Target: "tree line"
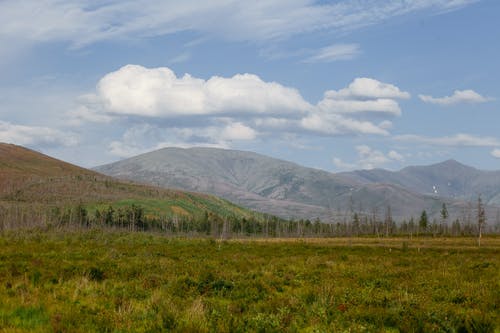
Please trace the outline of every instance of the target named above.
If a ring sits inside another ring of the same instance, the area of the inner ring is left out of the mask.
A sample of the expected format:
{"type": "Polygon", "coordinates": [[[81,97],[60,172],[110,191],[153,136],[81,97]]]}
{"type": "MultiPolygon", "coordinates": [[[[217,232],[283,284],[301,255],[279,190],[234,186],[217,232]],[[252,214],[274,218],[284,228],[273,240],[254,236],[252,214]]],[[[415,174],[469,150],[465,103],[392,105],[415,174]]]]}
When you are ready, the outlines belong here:
{"type": "Polygon", "coordinates": [[[69,208],[52,207],[48,212],[42,214],[42,207],[29,206],[24,208],[14,205],[7,207],[0,205],[0,231],[22,227],[47,226],[57,228],[90,228],[94,227],[119,229],[130,231],[152,231],[175,235],[209,236],[218,238],[247,237],[343,237],[370,236],[386,237],[399,236],[477,236],[479,244],[483,233],[500,233],[500,214],[495,223],[487,223],[483,204],[479,196],[476,209],[477,213],[476,220],[450,220],[446,204],[442,205],[439,220],[430,220],[424,209],[419,217],[396,221],[392,218],[390,206],[388,206],[384,217],[380,218],[375,214],[366,214],[358,212],[327,222],[316,219],[287,220],[268,215],[244,217],[238,216],[225,216],[206,211],[198,216],[174,215],[148,215],[142,206],[133,204],[125,207],[109,207],[98,209],[90,209],[81,203],[69,208]]]}

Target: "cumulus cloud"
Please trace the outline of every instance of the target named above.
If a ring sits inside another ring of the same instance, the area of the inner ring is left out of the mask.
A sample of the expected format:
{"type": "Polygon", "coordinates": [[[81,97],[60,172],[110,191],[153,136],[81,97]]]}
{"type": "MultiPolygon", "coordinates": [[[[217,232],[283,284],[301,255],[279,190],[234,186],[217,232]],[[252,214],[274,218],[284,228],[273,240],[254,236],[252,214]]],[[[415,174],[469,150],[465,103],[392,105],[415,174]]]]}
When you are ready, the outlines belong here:
{"type": "Polygon", "coordinates": [[[389,159],[397,161],[402,162],[405,160],[404,156],[396,151],[392,150],[390,151],[389,151],[387,155],[389,159]]]}
{"type": "Polygon", "coordinates": [[[338,100],[333,98],[325,97],[318,105],[321,110],[331,110],[336,113],[346,114],[367,113],[375,114],[377,113],[386,114],[394,116],[401,116],[401,110],[398,103],[394,100],[390,99],[359,100],[348,100],[342,99],[338,100]]]}
{"type": "Polygon", "coordinates": [[[381,121],[378,125],[378,127],[382,129],[387,130],[391,129],[393,127],[393,123],[391,121],[387,120],[385,120],[381,121]]]}
{"type": "Polygon", "coordinates": [[[333,90],[326,91],[323,98],[317,105],[317,114],[313,117],[318,124],[322,121],[317,118],[324,118],[324,122],[328,123],[330,118],[334,117],[338,119],[338,115],[354,117],[358,118],[358,126],[366,130],[370,128],[369,132],[376,134],[386,134],[390,124],[388,121],[384,121],[378,126],[369,121],[367,125],[367,117],[378,116],[401,116],[401,108],[396,100],[409,98],[410,94],[400,90],[397,86],[369,78],[356,78],[347,87],[337,91],[333,90]]]}
{"type": "Polygon", "coordinates": [[[101,79],[97,87],[97,95],[108,112],[115,114],[151,117],[167,117],[225,114],[239,114],[244,113],[273,115],[307,111],[311,107],[302,97],[296,89],[286,87],[274,82],[265,82],[255,75],[251,74],[238,74],[229,78],[214,76],[207,80],[193,77],[188,74],[178,78],[173,71],[165,67],[149,69],[136,65],[127,65],[116,71],[108,74],[101,79]]]}
{"type": "Polygon", "coordinates": [[[257,132],[253,129],[239,122],[233,123],[224,127],[221,133],[221,140],[230,140],[228,141],[237,140],[252,140],[256,138],[257,132]]]}
{"type": "Polygon", "coordinates": [[[467,134],[458,134],[450,136],[436,137],[431,137],[409,134],[411,135],[402,135],[394,136],[394,140],[413,142],[431,145],[463,147],[463,146],[480,147],[487,147],[500,146],[500,140],[496,138],[492,137],[486,137],[478,136],[467,134]]]}
{"type": "MultiPolygon", "coordinates": [[[[155,142],[211,144],[230,147],[232,141],[251,140],[277,133],[328,136],[351,135],[388,135],[393,123],[386,118],[402,115],[397,99],[409,98],[409,93],[400,90],[397,86],[368,78],[357,78],[348,87],[337,91],[327,91],[324,98],[315,105],[305,100],[297,89],[274,82],[267,82],[253,74],[237,74],[231,77],[213,76],[207,79],[199,78],[186,74],[178,76],[168,67],[148,68],[136,65],[127,65],[102,77],[98,82],[95,93],[84,95],[79,98],[80,107],[68,114],[73,124],[79,125],[83,122],[109,122],[117,119],[138,121],[158,127],[171,134],[167,139],[161,134],[156,134],[155,142]]],[[[135,145],[124,139],[112,145],[111,150],[120,156],[124,155],[124,147],[132,147],[130,151],[139,151],[146,147],[151,147],[151,143],[135,145]]]]}
{"type": "Polygon", "coordinates": [[[407,92],[401,91],[397,86],[379,81],[371,78],[361,77],[363,78],[357,78],[345,88],[338,91],[332,90],[325,92],[325,98],[330,99],[342,100],[365,99],[406,99],[410,98],[410,94],[407,92]]]}
{"type": "Polygon", "coordinates": [[[500,149],[496,148],[491,151],[491,155],[496,158],[500,158],[500,149]]]}
{"type": "Polygon", "coordinates": [[[317,131],[325,134],[336,135],[348,133],[387,135],[389,134],[388,129],[393,125],[389,120],[382,120],[379,124],[375,124],[372,119],[375,116],[381,117],[401,115],[401,109],[396,99],[405,99],[410,97],[409,93],[400,90],[397,86],[385,83],[369,78],[356,78],[350,83],[348,87],[337,91],[331,90],[325,92],[324,97],[310,113],[308,116],[302,119],[301,123],[304,128],[317,131]]]}
{"type": "Polygon", "coordinates": [[[75,146],[78,142],[78,138],[73,134],[46,127],[29,126],[13,124],[5,121],[0,121],[0,142],[12,143],[14,144],[28,146],[75,146]]]}
{"type": "Polygon", "coordinates": [[[339,158],[333,158],[333,164],[339,169],[345,170],[360,169],[373,169],[384,165],[390,162],[404,162],[404,156],[394,150],[392,150],[385,154],[382,151],[374,149],[367,145],[359,145],[355,147],[358,157],[358,161],[355,163],[348,163],[343,161],[339,158]]]}
{"type": "Polygon", "coordinates": [[[364,169],[372,169],[378,166],[386,164],[390,159],[385,155],[381,151],[373,149],[366,145],[355,146],[358,153],[359,158],[358,164],[364,169]]]}
{"type": "Polygon", "coordinates": [[[291,118],[284,118],[272,117],[260,118],[254,118],[253,122],[256,127],[262,128],[268,130],[284,130],[288,129],[297,128],[297,123],[295,119],[291,118]]]}
{"type": "Polygon", "coordinates": [[[307,130],[327,135],[361,134],[388,135],[388,131],[368,121],[363,121],[344,117],[340,115],[318,111],[313,113],[302,119],[300,123],[303,128],[307,130]]]}
{"type": "Polygon", "coordinates": [[[359,44],[336,44],[317,50],[313,55],[304,60],[304,62],[309,63],[326,62],[330,62],[340,60],[349,60],[354,58],[361,53],[359,44]]]}
{"type": "Polygon", "coordinates": [[[257,131],[310,132],[322,135],[338,135],[361,134],[388,135],[392,123],[388,120],[380,121],[380,117],[397,116],[402,113],[396,98],[407,98],[409,94],[390,84],[367,78],[356,78],[346,89],[325,92],[325,98],[316,105],[311,104],[304,99],[298,90],[275,82],[267,82],[252,74],[237,74],[228,78],[216,76],[207,79],[197,78],[188,74],[178,77],[171,69],[164,67],[150,69],[136,65],[128,65],[106,75],[98,82],[95,94],[87,94],[81,98],[82,107],[72,113],[75,122],[86,120],[96,122],[105,122],[117,117],[140,117],[146,122],[158,120],[171,123],[178,119],[190,119],[183,122],[190,122],[204,118],[205,128],[223,119],[228,119],[232,126],[213,134],[218,140],[227,141],[240,138],[255,139],[257,131]],[[378,124],[371,119],[371,115],[378,115],[378,124]]]}
{"type": "Polygon", "coordinates": [[[419,97],[423,102],[445,106],[457,104],[467,103],[471,104],[478,103],[483,103],[493,100],[490,98],[484,97],[476,92],[472,90],[455,90],[453,94],[454,95],[437,98],[427,95],[419,95],[419,97]]]}

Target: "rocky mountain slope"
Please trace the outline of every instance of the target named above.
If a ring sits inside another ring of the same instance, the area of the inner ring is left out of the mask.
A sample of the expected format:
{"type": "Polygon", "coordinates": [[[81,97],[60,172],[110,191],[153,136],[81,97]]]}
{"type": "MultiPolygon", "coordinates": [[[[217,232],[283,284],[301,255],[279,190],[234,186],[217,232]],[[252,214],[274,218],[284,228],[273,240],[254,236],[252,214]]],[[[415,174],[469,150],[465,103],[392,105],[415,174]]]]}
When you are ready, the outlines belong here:
{"type": "Polygon", "coordinates": [[[364,184],[385,183],[395,184],[419,193],[466,200],[476,200],[480,193],[484,202],[491,205],[500,205],[500,171],[485,171],[476,169],[462,164],[454,160],[448,160],[441,163],[427,166],[411,166],[395,172],[380,169],[370,170],[363,170],[339,174],[339,176],[364,184]]]}
{"type": "Polygon", "coordinates": [[[330,221],[336,217],[348,216],[354,211],[377,215],[382,218],[390,205],[393,217],[401,219],[419,215],[424,208],[432,216],[438,216],[443,201],[448,204],[453,215],[461,214],[466,206],[464,202],[450,198],[442,198],[431,192],[419,191],[427,185],[408,187],[409,182],[391,181],[385,171],[379,170],[373,175],[367,173],[335,174],[311,168],[307,168],[293,163],[249,152],[209,148],[166,148],[95,168],[99,172],[116,177],[160,186],[214,194],[247,207],[288,218],[319,218],[330,221]]]}

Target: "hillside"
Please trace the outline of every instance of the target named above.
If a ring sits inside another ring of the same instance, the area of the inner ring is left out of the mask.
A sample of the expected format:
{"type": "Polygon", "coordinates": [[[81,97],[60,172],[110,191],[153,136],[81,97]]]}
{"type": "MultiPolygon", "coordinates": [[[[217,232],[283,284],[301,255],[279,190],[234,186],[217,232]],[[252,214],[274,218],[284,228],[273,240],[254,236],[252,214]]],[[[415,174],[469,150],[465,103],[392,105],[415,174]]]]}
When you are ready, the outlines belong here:
{"type": "MultiPolygon", "coordinates": [[[[94,169],[111,176],[167,187],[214,194],[250,208],[288,218],[320,218],[326,220],[347,215],[354,211],[376,214],[382,219],[389,204],[394,217],[403,218],[419,215],[424,208],[432,215],[438,216],[442,201],[434,196],[417,193],[397,184],[369,182],[298,165],[293,163],[249,152],[209,148],[165,148],[94,169]]],[[[461,202],[447,201],[456,213],[461,210],[461,202]]]]}
{"type": "Polygon", "coordinates": [[[145,214],[161,216],[182,216],[187,217],[202,216],[206,212],[220,216],[257,217],[261,215],[237,206],[227,201],[210,195],[174,190],[163,189],[152,186],[137,184],[127,181],[121,181],[47,156],[32,150],[18,146],[0,143],[0,219],[15,211],[17,218],[24,220],[31,218],[43,219],[47,212],[56,209],[62,209],[81,204],[90,209],[106,207],[110,204],[117,207],[122,207],[134,204],[145,208],[145,214]]]}

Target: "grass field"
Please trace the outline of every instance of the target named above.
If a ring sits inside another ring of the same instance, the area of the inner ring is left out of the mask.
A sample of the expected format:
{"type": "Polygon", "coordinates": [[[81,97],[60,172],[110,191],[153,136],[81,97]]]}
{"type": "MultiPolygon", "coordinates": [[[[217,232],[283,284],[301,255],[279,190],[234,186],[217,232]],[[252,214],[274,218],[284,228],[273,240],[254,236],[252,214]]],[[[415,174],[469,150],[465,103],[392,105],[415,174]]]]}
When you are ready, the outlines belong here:
{"type": "Polygon", "coordinates": [[[214,241],[209,239],[182,239],[142,233],[117,233],[94,230],[85,232],[52,234],[31,232],[14,233],[0,236],[0,330],[8,332],[149,332],[166,331],[189,332],[419,332],[500,332],[500,238],[484,238],[480,250],[471,238],[380,239],[376,238],[308,239],[275,239],[214,241]]]}

